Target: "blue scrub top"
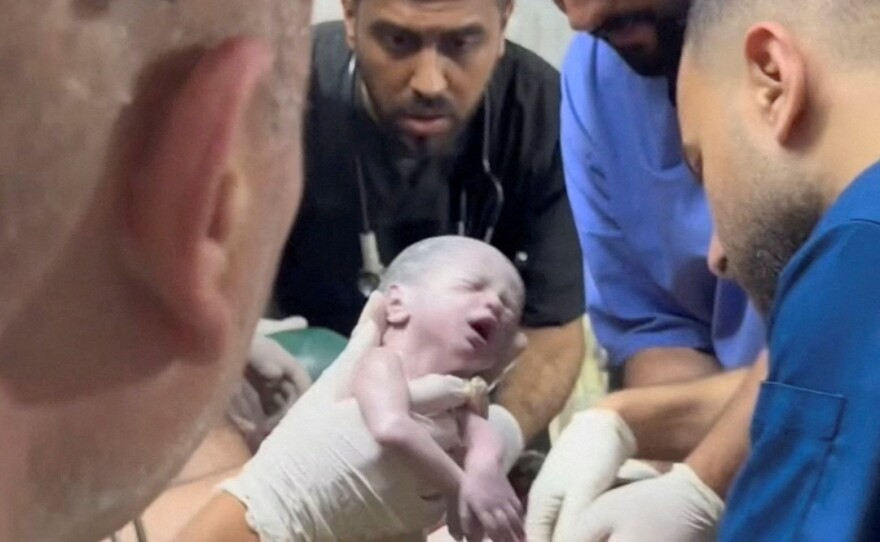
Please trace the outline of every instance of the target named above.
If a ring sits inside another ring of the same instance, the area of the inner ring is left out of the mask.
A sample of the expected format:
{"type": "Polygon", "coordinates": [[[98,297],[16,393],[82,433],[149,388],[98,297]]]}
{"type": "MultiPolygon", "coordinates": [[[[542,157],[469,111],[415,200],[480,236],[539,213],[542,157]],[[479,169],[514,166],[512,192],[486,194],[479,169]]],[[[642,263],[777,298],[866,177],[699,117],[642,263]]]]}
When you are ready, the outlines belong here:
{"type": "Polygon", "coordinates": [[[751,427],[752,450],[728,500],[728,510],[719,541],[880,541],[880,388],[880,164],[866,171],[841,195],[782,273],[769,325],[770,367],[768,380],[762,387],[751,427]]]}
{"type": "Polygon", "coordinates": [[[561,145],[568,191],[584,256],[588,311],[598,340],[608,352],[611,364],[619,365],[641,350],[654,347],[687,347],[715,355],[726,369],[751,364],[764,344],[765,334],[763,322],[736,285],[713,277],[707,266],[706,257],[712,229],[705,193],[694,180],[683,159],[676,111],[669,97],[669,82],[665,77],[647,78],[636,75],[610,47],[586,33],[575,36],[562,69],[561,145]]]}

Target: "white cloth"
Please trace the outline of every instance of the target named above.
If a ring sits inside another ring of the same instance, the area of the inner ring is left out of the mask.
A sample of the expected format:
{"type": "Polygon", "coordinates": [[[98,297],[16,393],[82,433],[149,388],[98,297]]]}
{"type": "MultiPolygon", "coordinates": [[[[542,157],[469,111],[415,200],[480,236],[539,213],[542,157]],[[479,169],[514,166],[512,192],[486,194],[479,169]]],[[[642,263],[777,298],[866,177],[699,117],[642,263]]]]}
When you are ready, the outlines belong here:
{"type": "Polygon", "coordinates": [[[623,464],[636,453],[636,442],[632,431],[616,412],[603,409],[590,409],[576,415],[552,448],[530,491],[526,521],[527,539],[531,542],[568,542],[578,540],[573,533],[578,519],[595,499],[613,485],[623,464]]]}

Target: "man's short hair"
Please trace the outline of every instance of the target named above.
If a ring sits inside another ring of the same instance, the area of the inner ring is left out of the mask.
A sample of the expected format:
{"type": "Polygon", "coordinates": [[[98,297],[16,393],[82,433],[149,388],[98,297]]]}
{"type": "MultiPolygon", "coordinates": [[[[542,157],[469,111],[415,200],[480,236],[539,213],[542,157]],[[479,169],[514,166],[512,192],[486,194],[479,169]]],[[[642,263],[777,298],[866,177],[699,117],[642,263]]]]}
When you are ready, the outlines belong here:
{"type": "Polygon", "coordinates": [[[849,60],[864,60],[879,61],[880,34],[877,30],[880,19],[880,3],[876,0],[693,0],[689,13],[687,27],[687,40],[690,46],[700,51],[707,42],[722,29],[735,28],[752,23],[759,19],[769,19],[803,28],[808,28],[828,46],[824,48],[840,54],[841,58],[849,60]]]}
{"type": "MultiPolygon", "coordinates": [[[[500,9],[505,9],[510,5],[512,4],[514,0],[496,0],[496,3],[500,9]]],[[[361,3],[362,0],[353,0],[356,5],[361,3]]]]}

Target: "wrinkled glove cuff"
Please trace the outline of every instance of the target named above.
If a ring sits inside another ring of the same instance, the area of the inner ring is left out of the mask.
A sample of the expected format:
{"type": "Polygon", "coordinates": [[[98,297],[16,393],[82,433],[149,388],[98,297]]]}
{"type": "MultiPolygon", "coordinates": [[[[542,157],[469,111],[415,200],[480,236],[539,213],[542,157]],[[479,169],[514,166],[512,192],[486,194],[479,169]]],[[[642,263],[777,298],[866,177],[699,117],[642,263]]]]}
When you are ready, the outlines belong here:
{"type": "Polygon", "coordinates": [[[636,456],[638,449],[636,437],[627,423],[616,411],[599,408],[587,410],[577,415],[576,420],[579,418],[584,423],[593,423],[608,424],[617,436],[622,447],[622,453],[627,458],[632,458],[636,456]]]}
{"type": "Polygon", "coordinates": [[[321,538],[321,532],[329,532],[321,516],[310,499],[308,493],[292,480],[287,479],[277,467],[279,461],[258,455],[250,461],[239,475],[220,484],[217,489],[230,495],[239,501],[245,508],[245,517],[248,527],[257,534],[261,542],[309,542],[321,538]],[[274,465],[270,470],[265,468],[267,464],[274,465]]]}
{"type": "Polygon", "coordinates": [[[669,475],[681,478],[682,480],[695,489],[701,501],[700,508],[710,515],[712,520],[718,521],[724,512],[725,506],[724,501],[708,486],[703,481],[691,467],[683,463],[678,463],[673,466],[669,475]]]}

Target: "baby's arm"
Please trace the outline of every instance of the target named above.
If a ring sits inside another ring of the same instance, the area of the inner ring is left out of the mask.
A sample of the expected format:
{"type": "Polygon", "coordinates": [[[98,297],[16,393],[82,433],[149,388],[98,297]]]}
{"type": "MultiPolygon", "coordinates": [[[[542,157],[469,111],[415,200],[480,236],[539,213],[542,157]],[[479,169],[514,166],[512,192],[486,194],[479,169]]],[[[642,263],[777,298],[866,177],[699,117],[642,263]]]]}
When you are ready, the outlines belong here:
{"type": "Polygon", "coordinates": [[[410,397],[405,376],[400,358],[388,349],[379,347],[375,349],[364,358],[355,378],[353,391],[368,429],[378,444],[401,451],[422,478],[427,480],[443,493],[449,495],[457,492],[463,475],[462,470],[433,439],[427,429],[413,419],[410,413],[410,397]]]}
{"type": "Polygon", "coordinates": [[[504,453],[503,441],[497,434],[487,419],[479,414],[469,410],[465,415],[463,433],[466,452],[464,462],[465,470],[469,467],[491,468],[496,469],[500,472],[503,467],[504,453]]]}
{"type": "Polygon", "coordinates": [[[484,529],[490,540],[508,542],[524,540],[524,531],[522,521],[522,508],[503,470],[504,448],[503,442],[486,419],[473,412],[468,411],[465,418],[464,437],[467,451],[464,458],[464,470],[459,507],[461,528],[471,534],[484,529]]]}

